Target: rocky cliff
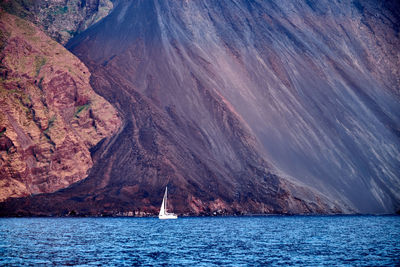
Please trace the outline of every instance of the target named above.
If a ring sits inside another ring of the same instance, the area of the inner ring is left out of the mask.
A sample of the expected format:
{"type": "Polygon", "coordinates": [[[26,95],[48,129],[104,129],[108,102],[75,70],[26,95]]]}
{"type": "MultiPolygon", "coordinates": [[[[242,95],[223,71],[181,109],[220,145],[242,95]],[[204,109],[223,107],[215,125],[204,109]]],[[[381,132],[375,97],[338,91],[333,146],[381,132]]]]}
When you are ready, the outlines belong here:
{"type": "Polygon", "coordinates": [[[0,200],[12,197],[27,196],[33,194],[54,192],[86,177],[88,171],[93,165],[90,149],[100,142],[104,142],[117,131],[121,123],[114,108],[101,97],[97,95],[89,85],[90,74],[85,65],[63,47],[48,37],[31,23],[3,12],[0,15],[1,50],[0,117],[0,200]]]}

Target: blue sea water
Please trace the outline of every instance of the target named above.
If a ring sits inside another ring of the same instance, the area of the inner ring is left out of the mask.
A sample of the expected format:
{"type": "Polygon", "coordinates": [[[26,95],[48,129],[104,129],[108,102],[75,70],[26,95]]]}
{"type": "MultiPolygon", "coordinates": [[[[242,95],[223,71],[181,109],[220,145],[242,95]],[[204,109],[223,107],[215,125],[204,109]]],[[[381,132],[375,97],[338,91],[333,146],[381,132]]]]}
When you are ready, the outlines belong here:
{"type": "Polygon", "coordinates": [[[266,216],[262,217],[218,217],[180,218],[176,220],[160,220],[154,218],[0,218],[0,265],[20,266],[25,265],[92,265],[99,266],[170,265],[180,265],[211,266],[215,265],[234,266],[294,265],[313,266],[327,265],[331,266],[342,265],[395,266],[400,264],[400,216],[266,216]]]}

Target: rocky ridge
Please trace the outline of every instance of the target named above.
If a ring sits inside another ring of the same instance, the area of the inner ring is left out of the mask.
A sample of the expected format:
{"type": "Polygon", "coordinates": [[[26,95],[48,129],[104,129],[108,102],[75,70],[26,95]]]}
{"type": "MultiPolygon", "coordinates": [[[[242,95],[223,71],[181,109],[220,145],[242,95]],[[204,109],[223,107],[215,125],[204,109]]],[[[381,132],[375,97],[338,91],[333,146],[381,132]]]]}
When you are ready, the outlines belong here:
{"type": "Polygon", "coordinates": [[[86,177],[88,171],[93,165],[90,149],[100,142],[104,142],[117,131],[121,123],[115,109],[101,97],[96,94],[89,84],[90,74],[85,65],[63,47],[48,37],[31,23],[1,11],[0,16],[1,50],[0,55],[1,60],[0,107],[0,201],[12,197],[28,196],[33,194],[54,192],[86,177]]]}

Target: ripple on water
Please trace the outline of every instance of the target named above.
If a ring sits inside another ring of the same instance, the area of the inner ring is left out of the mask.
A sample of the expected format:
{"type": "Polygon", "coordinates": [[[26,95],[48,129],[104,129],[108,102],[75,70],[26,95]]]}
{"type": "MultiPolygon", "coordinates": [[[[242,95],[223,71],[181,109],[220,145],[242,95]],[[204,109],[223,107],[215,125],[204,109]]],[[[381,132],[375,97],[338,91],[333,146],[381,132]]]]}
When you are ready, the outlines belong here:
{"type": "Polygon", "coordinates": [[[400,217],[392,216],[268,216],[260,217],[182,218],[172,221],[162,221],[155,218],[8,218],[0,219],[0,265],[113,265],[144,265],[159,264],[198,265],[202,266],[217,265],[260,265],[271,264],[300,265],[400,265],[400,217]]]}

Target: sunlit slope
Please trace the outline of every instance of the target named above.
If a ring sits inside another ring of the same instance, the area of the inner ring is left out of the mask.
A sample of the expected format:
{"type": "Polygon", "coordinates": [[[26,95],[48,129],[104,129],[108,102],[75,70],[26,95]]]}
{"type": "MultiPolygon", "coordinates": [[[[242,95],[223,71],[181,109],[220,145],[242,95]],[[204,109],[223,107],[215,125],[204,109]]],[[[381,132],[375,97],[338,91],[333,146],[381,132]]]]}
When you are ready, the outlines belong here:
{"type": "Polygon", "coordinates": [[[106,101],[94,92],[89,83],[90,73],[83,63],[62,46],[49,38],[39,29],[29,22],[4,12],[0,12],[0,167],[0,202],[7,199],[57,191],[85,178],[93,163],[90,150],[99,143],[103,143],[118,131],[121,121],[115,109],[106,101]]]}

